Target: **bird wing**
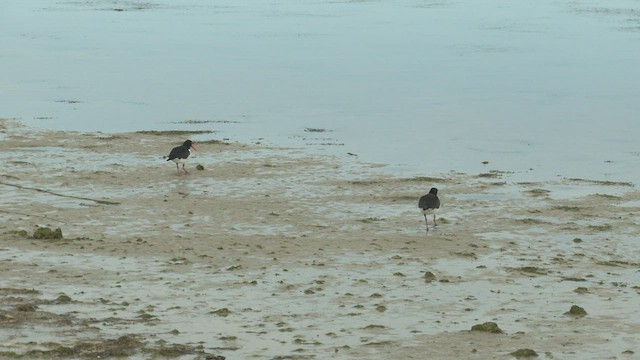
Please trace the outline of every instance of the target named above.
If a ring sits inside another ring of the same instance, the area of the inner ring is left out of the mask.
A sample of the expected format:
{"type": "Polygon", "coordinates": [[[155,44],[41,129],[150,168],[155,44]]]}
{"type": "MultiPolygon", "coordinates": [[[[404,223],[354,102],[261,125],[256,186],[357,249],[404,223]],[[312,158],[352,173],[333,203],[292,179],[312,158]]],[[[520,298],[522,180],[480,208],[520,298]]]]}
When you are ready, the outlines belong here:
{"type": "Polygon", "coordinates": [[[432,194],[429,194],[422,196],[419,201],[419,208],[424,209],[436,209],[440,207],[440,201],[438,197],[432,194]]]}
{"type": "Polygon", "coordinates": [[[179,146],[174,148],[173,148],[170,153],[167,160],[172,160],[177,158],[180,159],[185,159],[189,157],[190,153],[189,149],[184,147],[185,146],[179,146]]]}
{"type": "Polygon", "coordinates": [[[428,196],[429,195],[423,195],[419,200],[419,207],[420,209],[424,209],[427,208],[428,196]]]}

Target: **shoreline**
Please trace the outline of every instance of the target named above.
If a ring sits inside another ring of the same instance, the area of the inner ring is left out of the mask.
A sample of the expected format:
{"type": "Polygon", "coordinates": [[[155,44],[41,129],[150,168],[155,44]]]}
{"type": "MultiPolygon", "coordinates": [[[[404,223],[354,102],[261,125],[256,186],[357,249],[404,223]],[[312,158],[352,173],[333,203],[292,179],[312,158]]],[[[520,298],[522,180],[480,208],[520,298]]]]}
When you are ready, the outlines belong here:
{"type": "Polygon", "coordinates": [[[457,358],[512,358],[511,352],[529,347],[544,359],[624,356],[625,352],[639,352],[635,340],[640,324],[628,316],[639,295],[636,211],[640,208],[640,195],[634,184],[596,179],[565,179],[531,183],[513,182],[505,172],[435,174],[431,177],[397,177],[380,174],[378,165],[360,163],[357,158],[308,154],[298,149],[231,143],[203,143],[188,166],[193,174],[179,177],[161,157],[183,139],[181,134],[108,134],[62,132],[33,129],[0,119],[0,154],[6,165],[2,173],[0,265],[1,279],[0,354],[19,356],[35,350],[75,349],[77,357],[97,355],[80,351],[87,340],[105,345],[126,335],[132,356],[144,357],[169,348],[189,357],[223,356],[229,358],[325,357],[340,358],[457,358]],[[432,186],[439,187],[443,205],[439,227],[426,234],[416,200],[432,186]],[[61,227],[63,240],[32,238],[35,226],[61,227]],[[470,330],[475,324],[495,321],[505,333],[493,335],[470,330]],[[574,303],[587,309],[587,317],[564,315],[574,303]],[[435,282],[424,278],[426,272],[434,273],[435,282]],[[65,327],[63,334],[49,324],[65,327]],[[616,328],[616,335],[604,330],[616,328]]]}

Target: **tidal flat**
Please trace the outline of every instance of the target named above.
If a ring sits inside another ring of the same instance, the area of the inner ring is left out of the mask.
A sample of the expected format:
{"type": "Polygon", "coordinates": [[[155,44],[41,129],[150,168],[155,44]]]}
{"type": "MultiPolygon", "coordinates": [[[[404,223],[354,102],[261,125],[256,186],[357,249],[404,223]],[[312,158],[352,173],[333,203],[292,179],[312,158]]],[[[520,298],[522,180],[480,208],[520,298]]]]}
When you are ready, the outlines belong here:
{"type": "Polygon", "coordinates": [[[451,172],[404,178],[382,173],[379,165],[366,163],[353,156],[311,155],[298,149],[222,141],[212,132],[186,164],[191,174],[178,176],[173,165],[162,158],[188,134],[155,134],[139,132],[112,134],[33,129],[14,121],[0,120],[0,158],[4,164],[0,179],[0,358],[88,358],[116,356],[135,358],[172,357],[200,359],[307,359],[324,358],[347,359],[452,359],[507,359],[536,353],[538,359],[626,358],[638,353],[640,323],[634,315],[640,297],[638,232],[640,194],[633,183],[562,177],[548,182],[512,182],[509,171],[451,172]],[[442,204],[438,226],[427,233],[416,200],[433,186],[439,187],[442,204]],[[488,323],[493,323],[500,331],[471,331],[488,323]],[[576,317],[570,309],[584,310],[576,317]]]}

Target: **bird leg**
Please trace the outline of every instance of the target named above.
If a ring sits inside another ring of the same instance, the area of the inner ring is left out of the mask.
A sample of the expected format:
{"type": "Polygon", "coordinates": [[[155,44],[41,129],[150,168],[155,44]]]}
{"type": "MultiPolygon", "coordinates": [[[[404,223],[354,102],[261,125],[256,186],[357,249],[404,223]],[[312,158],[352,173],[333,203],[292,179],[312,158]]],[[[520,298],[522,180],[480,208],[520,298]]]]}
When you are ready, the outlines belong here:
{"type": "Polygon", "coordinates": [[[183,169],[184,173],[185,171],[185,174],[189,174],[189,173],[185,168],[185,164],[183,164],[182,168],[183,166],[183,169]]]}
{"type": "Polygon", "coordinates": [[[180,175],[180,170],[179,165],[177,162],[176,164],[178,175],[179,177],[180,175]]]}
{"type": "Polygon", "coordinates": [[[427,233],[429,231],[428,224],[428,222],[426,214],[424,214],[426,229],[427,233]]]}
{"type": "Polygon", "coordinates": [[[433,217],[434,227],[438,226],[436,222],[436,216],[434,213],[433,217]]]}

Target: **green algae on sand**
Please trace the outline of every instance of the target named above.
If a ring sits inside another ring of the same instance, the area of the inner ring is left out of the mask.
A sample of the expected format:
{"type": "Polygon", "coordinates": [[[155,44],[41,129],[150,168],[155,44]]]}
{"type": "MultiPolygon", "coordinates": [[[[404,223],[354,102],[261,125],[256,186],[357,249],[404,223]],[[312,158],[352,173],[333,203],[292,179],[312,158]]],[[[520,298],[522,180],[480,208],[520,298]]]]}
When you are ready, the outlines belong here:
{"type": "Polygon", "coordinates": [[[531,349],[526,348],[524,349],[520,349],[515,351],[509,354],[517,358],[532,357],[537,357],[538,353],[531,349]]]}
{"type": "Polygon", "coordinates": [[[477,331],[493,333],[503,333],[503,332],[498,326],[495,322],[485,322],[485,323],[473,325],[471,329],[471,331],[477,331]]]}
{"type": "Polygon", "coordinates": [[[48,227],[37,227],[35,231],[34,230],[33,238],[36,239],[63,239],[63,237],[62,232],[60,228],[56,228],[55,231],[48,227]]]}
{"type": "Polygon", "coordinates": [[[231,313],[231,311],[227,308],[222,308],[217,310],[209,312],[209,314],[213,314],[222,317],[226,317],[230,315],[231,313]]]}
{"type": "Polygon", "coordinates": [[[436,276],[431,271],[427,271],[423,276],[424,280],[429,283],[436,280],[436,276]]]}
{"type": "Polygon", "coordinates": [[[585,309],[577,305],[572,305],[569,311],[564,313],[564,315],[569,315],[578,317],[582,317],[587,315],[587,313],[585,309]]]}

